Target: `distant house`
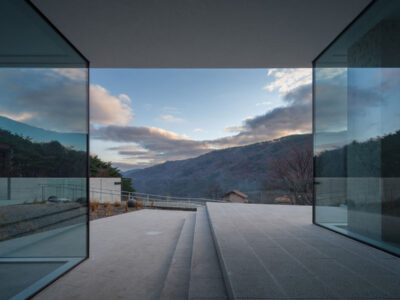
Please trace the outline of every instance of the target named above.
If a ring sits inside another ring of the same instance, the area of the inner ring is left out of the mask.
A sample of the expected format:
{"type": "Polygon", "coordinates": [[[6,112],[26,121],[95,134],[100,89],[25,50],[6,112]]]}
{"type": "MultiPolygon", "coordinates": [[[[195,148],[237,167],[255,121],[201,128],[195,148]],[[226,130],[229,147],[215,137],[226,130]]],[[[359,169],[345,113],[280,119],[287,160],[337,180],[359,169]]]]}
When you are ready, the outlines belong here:
{"type": "Polygon", "coordinates": [[[274,203],[277,204],[290,204],[292,203],[289,197],[290,196],[285,195],[283,196],[277,197],[274,199],[274,203]]]}
{"type": "Polygon", "coordinates": [[[222,199],[223,201],[227,201],[237,203],[248,203],[248,196],[245,194],[237,190],[233,190],[224,195],[222,199]]]}

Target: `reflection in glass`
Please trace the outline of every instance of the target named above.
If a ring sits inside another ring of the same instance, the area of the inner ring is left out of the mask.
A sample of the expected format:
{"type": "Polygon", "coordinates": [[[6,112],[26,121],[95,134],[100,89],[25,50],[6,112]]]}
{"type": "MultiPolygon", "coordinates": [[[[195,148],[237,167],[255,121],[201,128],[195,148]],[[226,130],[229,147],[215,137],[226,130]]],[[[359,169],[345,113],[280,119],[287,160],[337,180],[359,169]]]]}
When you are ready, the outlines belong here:
{"type": "Polygon", "coordinates": [[[0,27],[9,29],[2,32],[2,40],[7,42],[0,44],[0,261],[0,299],[25,299],[39,290],[87,257],[87,228],[88,218],[87,195],[87,181],[88,89],[87,62],[35,12],[26,1],[3,0],[0,4],[0,27]]]}
{"type": "Polygon", "coordinates": [[[400,91],[400,2],[390,1],[377,1],[320,56],[314,61],[314,143],[315,165],[315,222],[319,224],[400,255],[400,103],[399,99],[400,91]]]}

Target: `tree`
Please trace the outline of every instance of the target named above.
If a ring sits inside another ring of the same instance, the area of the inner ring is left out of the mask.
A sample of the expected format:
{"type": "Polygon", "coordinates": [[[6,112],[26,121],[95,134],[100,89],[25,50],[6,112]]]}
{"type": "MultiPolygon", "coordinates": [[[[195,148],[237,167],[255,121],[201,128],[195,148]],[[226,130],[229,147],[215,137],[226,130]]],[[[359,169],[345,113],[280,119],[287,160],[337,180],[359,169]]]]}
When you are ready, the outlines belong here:
{"type": "Polygon", "coordinates": [[[97,155],[91,155],[90,158],[90,176],[93,177],[122,177],[122,175],[118,169],[119,168],[112,167],[111,162],[105,162],[100,159],[97,155]]]}
{"type": "Polygon", "coordinates": [[[291,147],[287,154],[280,156],[272,161],[272,179],[280,186],[290,192],[292,204],[304,204],[302,205],[312,204],[312,192],[313,170],[313,155],[312,146],[307,144],[301,147],[293,145],[291,147]]]}
{"type": "Polygon", "coordinates": [[[130,178],[123,178],[123,177],[119,169],[112,166],[111,162],[106,162],[102,161],[97,155],[92,156],[91,154],[90,159],[90,176],[93,177],[120,177],[121,179],[121,187],[122,191],[133,192],[135,192],[135,190],[132,186],[132,179],[130,178]]]}
{"type": "MultiPolygon", "coordinates": [[[[1,144],[6,145],[9,149],[7,172],[7,176],[14,177],[85,177],[87,169],[87,157],[85,151],[77,151],[64,146],[57,141],[46,142],[44,143],[34,142],[29,138],[14,134],[6,130],[0,129],[0,138],[1,144]]],[[[4,168],[6,166],[2,161],[0,167],[4,168]]]]}
{"type": "Polygon", "coordinates": [[[122,184],[122,191],[129,192],[135,192],[135,190],[132,186],[132,178],[121,178],[122,184]]]}
{"type": "Polygon", "coordinates": [[[221,199],[223,195],[223,192],[221,188],[218,184],[210,184],[208,187],[207,193],[207,197],[209,197],[211,199],[221,199]]]}

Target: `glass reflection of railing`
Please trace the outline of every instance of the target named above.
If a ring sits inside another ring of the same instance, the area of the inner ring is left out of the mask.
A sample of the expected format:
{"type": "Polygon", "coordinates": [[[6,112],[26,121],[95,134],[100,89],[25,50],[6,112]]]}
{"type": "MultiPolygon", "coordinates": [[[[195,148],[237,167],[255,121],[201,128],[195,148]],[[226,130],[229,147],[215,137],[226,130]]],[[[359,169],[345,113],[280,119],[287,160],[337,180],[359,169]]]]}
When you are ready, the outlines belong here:
{"type": "MultiPolygon", "coordinates": [[[[32,191],[32,187],[25,187],[21,186],[11,192],[24,197],[19,201],[5,200],[1,201],[6,204],[0,206],[0,241],[11,239],[31,234],[78,224],[86,222],[87,211],[86,188],[81,185],[65,184],[62,188],[62,193],[54,193],[50,190],[56,186],[49,184],[37,184],[37,189],[32,191]],[[27,194],[33,195],[27,199],[27,194]]],[[[56,185],[60,189],[61,185],[56,185]]]]}
{"type": "MultiPolygon", "coordinates": [[[[30,205],[22,205],[17,208],[19,211],[23,207],[30,206],[26,208],[30,210],[30,216],[19,219],[20,218],[9,221],[4,221],[0,222],[0,241],[23,236],[28,234],[41,232],[44,231],[85,222],[87,213],[87,209],[79,205],[64,207],[66,206],[56,206],[51,210],[37,211],[32,211],[32,205],[39,206],[34,204],[30,205]]],[[[0,212],[11,207],[9,206],[0,208],[0,212]]]]}

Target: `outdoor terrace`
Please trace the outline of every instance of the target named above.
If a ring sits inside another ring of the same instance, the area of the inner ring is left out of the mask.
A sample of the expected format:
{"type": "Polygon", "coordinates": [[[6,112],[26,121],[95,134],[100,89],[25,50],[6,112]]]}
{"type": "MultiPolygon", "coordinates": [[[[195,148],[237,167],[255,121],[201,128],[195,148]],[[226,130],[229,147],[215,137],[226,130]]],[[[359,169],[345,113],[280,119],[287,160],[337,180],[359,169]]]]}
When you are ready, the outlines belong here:
{"type": "Polygon", "coordinates": [[[206,207],[198,208],[196,212],[146,209],[117,216],[91,221],[90,258],[68,273],[37,295],[35,299],[266,299],[400,299],[400,259],[386,253],[312,224],[312,208],[308,206],[208,203],[206,207]]]}

